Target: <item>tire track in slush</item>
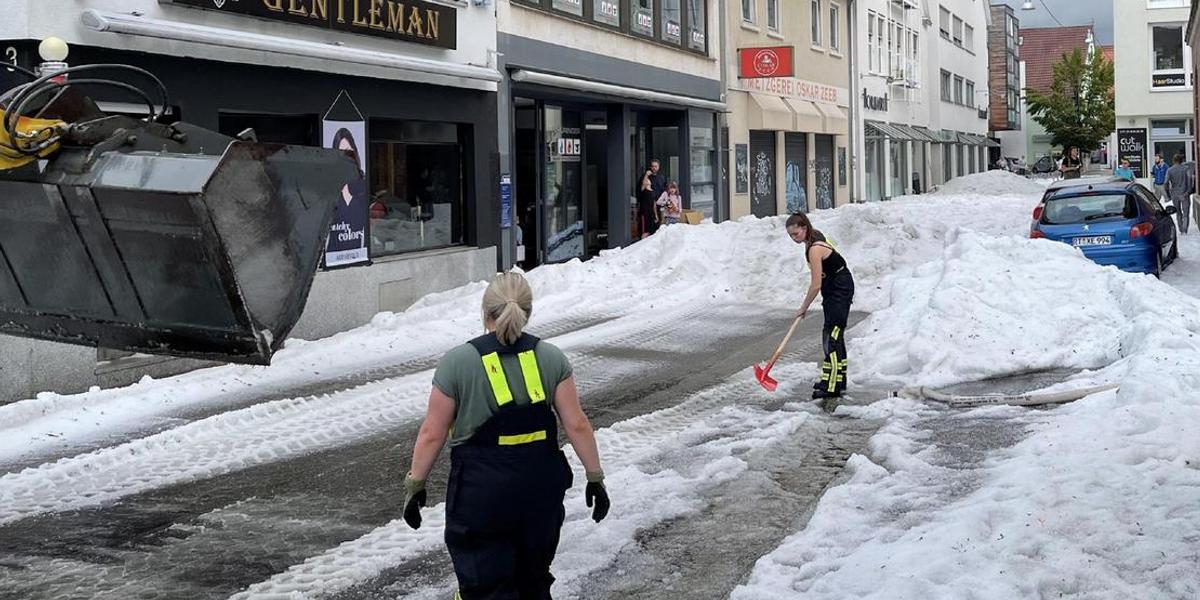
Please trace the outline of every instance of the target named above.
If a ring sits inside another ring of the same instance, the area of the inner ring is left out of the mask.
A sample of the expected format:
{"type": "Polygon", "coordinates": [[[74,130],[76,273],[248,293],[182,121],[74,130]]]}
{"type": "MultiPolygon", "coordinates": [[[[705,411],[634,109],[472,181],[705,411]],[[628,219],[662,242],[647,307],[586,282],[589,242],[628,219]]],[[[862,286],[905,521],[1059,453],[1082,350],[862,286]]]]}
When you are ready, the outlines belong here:
{"type": "MultiPolygon", "coordinates": [[[[753,382],[738,381],[706,389],[671,407],[622,421],[597,431],[597,441],[604,459],[610,487],[614,490],[639,490],[640,496],[621,498],[621,511],[613,512],[603,526],[610,532],[600,536],[594,529],[582,497],[582,485],[573,485],[565,501],[567,512],[559,555],[574,555],[580,574],[592,571],[594,561],[585,555],[615,555],[634,531],[685,513],[695,505],[695,499],[679,491],[694,488],[695,496],[740,472],[736,459],[714,453],[694,462],[689,474],[659,468],[659,456],[683,450],[699,456],[698,445],[716,445],[736,439],[731,433],[752,434],[768,421],[779,421],[769,426],[792,432],[810,416],[799,412],[780,420],[756,407],[729,408],[730,398],[745,398],[763,394],[753,382]],[[721,410],[733,410],[743,424],[743,430],[716,430],[706,422],[721,410]],[[584,549],[579,542],[586,538],[592,546],[584,549]],[[600,548],[596,546],[596,538],[604,538],[600,548]]],[[[400,518],[233,595],[230,600],[260,600],[298,595],[305,597],[322,597],[345,592],[340,598],[353,597],[355,585],[442,549],[445,518],[443,503],[424,509],[422,529],[412,531],[400,518]]],[[[583,480],[583,468],[574,454],[567,452],[577,483],[583,480]]]]}
{"type": "MultiPolygon", "coordinates": [[[[437,533],[417,548],[402,548],[401,544],[381,541],[392,534],[411,541],[408,527],[398,520],[370,534],[377,536],[345,544],[320,558],[311,566],[298,565],[291,575],[281,575],[268,581],[282,585],[264,583],[251,594],[237,598],[268,598],[273,593],[289,590],[307,595],[315,593],[308,585],[319,585],[322,577],[334,578],[340,583],[321,593],[327,593],[357,579],[361,580],[332,595],[337,600],[354,600],[387,597],[401,597],[414,592],[413,582],[428,582],[414,593],[419,597],[440,597],[453,592],[453,575],[437,533]],[[352,566],[359,551],[379,544],[386,546],[368,562],[377,574],[356,572],[352,566]],[[344,570],[335,565],[340,561],[346,562],[344,570]]],[[[631,428],[645,430],[658,438],[649,445],[663,448],[658,455],[674,452],[692,453],[687,444],[678,447],[681,430],[695,425],[731,403],[754,406],[763,405],[772,411],[779,406],[781,395],[792,393],[785,382],[778,396],[767,394],[750,378],[735,373],[744,369],[741,354],[756,355],[762,349],[748,345],[744,351],[734,350],[722,355],[726,361],[740,366],[732,372],[721,371],[715,382],[701,375],[643,396],[637,404],[640,409],[657,411],[649,415],[617,421],[606,431],[615,436],[631,428]],[[689,400],[681,404],[678,397],[690,395],[689,400]]],[[[812,364],[799,362],[820,355],[819,339],[809,335],[783,355],[775,372],[781,381],[800,380],[811,374],[812,364]]],[[[655,457],[620,443],[605,445],[600,433],[601,452],[614,489],[612,473],[628,463],[644,463],[655,457]]],[[[564,528],[559,556],[592,553],[596,548],[583,549],[571,546],[575,537],[564,528]]],[[[670,518],[664,517],[642,521],[627,532],[631,538],[642,528],[648,528],[670,518]]],[[[644,498],[625,498],[622,503],[654,505],[663,500],[652,496],[644,498]]],[[[582,503],[578,495],[581,486],[576,486],[566,502],[569,510],[572,502],[582,503]]],[[[615,417],[619,412],[611,410],[592,421],[602,426],[606,415],[615,417]]],[[[823,423],[810,437],[826,440],[823,423]]],[[[582,472],[572,452],[568,451],[576,470],[577,483],[582,472]]],[[[574,578],[556,568],[556,575],[564,582],[574,578]]],[[[578,534],[584,539],[593,539],[584,527],[578,534]]],[[[836,462],[838,470],[845,461],[834,458],[824,462],[836,462]]],[[[623,544],[618,543],[611,554],[614,559],[623,544]]],[[[705,436],[716,435],[708,442],[722,437],[706,429],[705,436]]],[[[864,316],[856,313],[852,319],[851,326],[864,316]]],[[[716,485],[725,480],[719,475],[711,483],[716,485]]],[[[780,317],[776,322],[785,324],[791,319],[780,317]]],[[[595,412],[595,406],[588,404],[589,416],[595,412]]],[[[444,515],[438,512],[438,524],[443,523],[444,515]]],[[[631,401],[627,399],[616,403],[623,406],[631,401]]]]}
{"type": "MultiPolygon", "coordinates": [[[[20,597],[155,598],[194,597],[247,584],[295,564],[341,540],[354,539],[394,516],[399,491],[396,485],[419,418],[399,426],[405,443],[394,444],[397,430],[389,430],[347,446],[336,447],[219,476],[138,495],[105,508],[40,518],[20,527],[0,528],[0,562],[26,569],[28,576],[11,570],[20,597]],[[80,597],[62,591],[71,589],[91,590],[80,597]]],[[[679,393],[645,393],[641,390],[669,387],[675,376],[649,366],[661,356],[675,371],[710,367],[682,352],[660,354],[621,350],[593,343],[594,352],[576,356],[577,375],[584,384],[589,415],[603,405],[594,421],[598,426],[628,417],[630,412],[647,412],[660,403],[678,404],[679,393]],[[634,359],[623,361],[611,357],[627,353],[634,359]]],[[[634,346],[666,338],[683,339],[694,350],[705,347],[677,327],[676,314],[646,331],[647,318],[603,328],[606,338],[634,346]]],[[[742,322],[731,330],[759,329],[774,332],[790,320],[780,316],[761,321],[761,313],[733,307],[742,322]]],[[[575,339],[554,340],[564,348],[585,346],[591,339],[575,339]]],[[[431,475],[434,497],[445,473],[431,475]]],[[[757,350],[753,359],[735,361],[748,364],[771,350],[757,350]]],[[[716,322],[729,319],[718,311],[708,313],[716,322]]],[[[698,319],[694,331],[712,329],[698,319]]],[[[759,340],[773,346],[776,335],[759,340]]],[[[711,332],[698,338],[715,343],[711,332]]]]}
{"type": "MultiPolygon", "coordinates": [[[[226,412],[282,400],[335,394],[368,384],[415,374],[435,368],[442,355],[449,347],[435,349],[441,353],[415,352],[401,352],[388,357],[394,364],[368,366],[330,377],[324,376],[319,372],[303,373],[301,382],[288,384],[246,381],[236,374],[224,381],[212,382],[212,397],[205,397],[160,413],[143,415],[138,423],[124,430],[119,430],[78,443],[74,443],[36,452],[0,465],[0,475],[16,472],[55,460],[101,449],[114,444],[150,436],[192,422],[205,419],[226,412]]],[[[618,319],[617,315],[609,313],[599,314],[584,313],[557,319],[543,325],[531,326],[530,331],[546,339],[594,327],[618,319]]],[[[17,426],[36,418],[53,417],[55,412],[44,414],[24,414],[19,421],[5,423],[4,428],[17,426]]],[[[103,410],[105,404],[101,403],[93,410],[103,410]]]]}
{"type": "MultiPolygon", "coordinates": [[[[233,471],[338,446],[394,428],[423,417],[431,374],[426,371],[392,380],[383,380],[334,394],[269,402],[208,418],[116,446],[0,476],[0,526],[38,514],[101,504],[158,487],[222,475],[233,471]]],[[[670,319],[663,319],[644,334],[651,337],[669,334],[672,328],[670,319]]],[[[612,340],[616,344],[631,338],[631,333],[612,340]]]]}

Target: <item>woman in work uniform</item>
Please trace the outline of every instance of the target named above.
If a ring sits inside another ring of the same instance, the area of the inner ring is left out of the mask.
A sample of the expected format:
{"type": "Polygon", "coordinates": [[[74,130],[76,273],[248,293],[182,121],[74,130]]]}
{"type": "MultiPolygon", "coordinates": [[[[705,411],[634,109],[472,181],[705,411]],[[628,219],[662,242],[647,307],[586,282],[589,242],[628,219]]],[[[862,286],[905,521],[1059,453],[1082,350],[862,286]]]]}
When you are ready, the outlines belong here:
{"type": "Polygon", "coordinates": [[[448,437],[451,445],[451,467],[446,498],[445,538],[459,583],[459,595],[463,600],[490,599],[548,600],[553,577],[548,570],[556,552],[565,513],[563,503],[565,492],[572,484],[572,472],[557,440],[558,420],[587,472],[586,502],[596,523],[604,518],[610,507],[591,424],[582,411],[568,358],[558,348],[522,331],[532,311],[532,291],[521,274],[504,273],[495,276],[482,297],[483,318],[486,334],[447,352],[435,371],[427,415],[419,431],[405,485],[404,520],[415,529],[421,525],[420,510],[426,503],[425,480],[448,437]]]}
{"type": "Polygon", "coordinates": [[[854,280],[843,257],[825,240],[825,236],[813,227],[807,215],[802,213],[790,215],[786,222],[786,231],[795,242],[804,244],[811,275],[809,289],[796,316],[803,317],[818,294],[821,293],[824,317],[823,338],[824,357],[820,379],[814,386],[813,399],[839,397],[846,388],[847,357],[844,334],[854,293],[854,280]]]}

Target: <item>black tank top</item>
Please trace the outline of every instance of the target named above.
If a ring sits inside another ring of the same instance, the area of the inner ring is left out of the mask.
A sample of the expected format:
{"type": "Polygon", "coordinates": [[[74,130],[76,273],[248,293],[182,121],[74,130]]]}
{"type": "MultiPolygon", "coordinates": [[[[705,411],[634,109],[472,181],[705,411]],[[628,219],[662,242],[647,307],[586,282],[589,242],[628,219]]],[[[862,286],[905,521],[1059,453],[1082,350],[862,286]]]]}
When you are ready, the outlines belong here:
{"type": "Polygon", "coordinates": [[[846,262],[834,248],[823,242],[813,242],[813,246],[818,246],[829,248],[832,252],[822,260],[822,270],[823,276],[836,273],[846,268],[846,262]]]}

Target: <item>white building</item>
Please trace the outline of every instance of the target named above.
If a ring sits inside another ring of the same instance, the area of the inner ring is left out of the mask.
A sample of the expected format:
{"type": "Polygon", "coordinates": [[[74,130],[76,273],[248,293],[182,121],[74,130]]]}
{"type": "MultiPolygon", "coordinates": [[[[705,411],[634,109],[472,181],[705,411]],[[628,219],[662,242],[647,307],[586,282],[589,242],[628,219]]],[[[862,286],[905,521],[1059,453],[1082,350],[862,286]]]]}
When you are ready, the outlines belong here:
{"type": "Polygon", "coordinates": [[[1156,152],[1169,162],[1173,155],[1181,152],[1189,161],[1194,159],[1195,124],[1193,114],[1192,50],[1187,46],[1184,34],[1189,17],[1189,3],[1185,0],[1114,0],[1115,77],[1117,144],[1119,158],[1129,158],[1137,176],[1148,177],[1148,169],[1156,152]]]}
{"type": "Polygon", "coordinates": [[[856,113],[855,158],[855,196],[858,201],[878,200],[929,189],[955,176],[986,170],[986,146],[994,143],[987,139],[988,73],[987,32],[990,15],[987,3],[974,0],[864,0],[855,4],[856,58],[851,79],[852,91],[860,109],[856,113]]]}

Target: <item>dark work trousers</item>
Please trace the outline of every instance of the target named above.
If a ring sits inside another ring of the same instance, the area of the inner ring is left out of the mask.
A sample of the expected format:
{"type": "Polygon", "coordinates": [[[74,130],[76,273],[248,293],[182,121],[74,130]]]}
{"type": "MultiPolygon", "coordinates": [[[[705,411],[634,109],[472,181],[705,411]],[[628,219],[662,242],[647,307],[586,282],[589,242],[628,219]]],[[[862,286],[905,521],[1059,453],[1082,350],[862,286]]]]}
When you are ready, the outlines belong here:
{"type": "Polygon", "coordinates": [[[845,390],[847,382],[847,357],[845,341],[845,331],[854,293],[854,282],[849,270],[843,267],[839,272],[824,275],[821,284],[822,303],[824,315],[823,342],[824,357],[820,381],[813,387],[831,393],[840,393],[845,390]]]}
{"type": "Polygon", "coordinates": [[[462,600],[549,600],[553,578],[549,569],[555,555],[565,514],[563,503],[565,492],[571,485],[572,473],[564,455],[555,444],[543,442],[516,446],[459,446],[452,449],[447,498],[445,538],[459,584],[462,600]]]}

